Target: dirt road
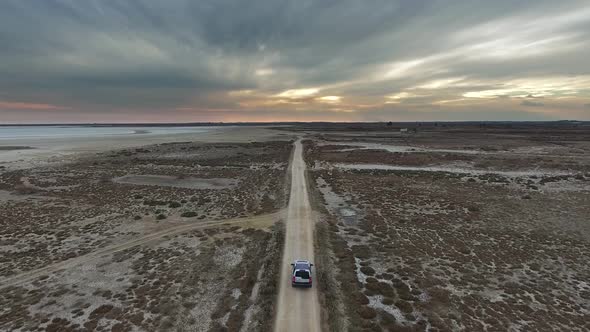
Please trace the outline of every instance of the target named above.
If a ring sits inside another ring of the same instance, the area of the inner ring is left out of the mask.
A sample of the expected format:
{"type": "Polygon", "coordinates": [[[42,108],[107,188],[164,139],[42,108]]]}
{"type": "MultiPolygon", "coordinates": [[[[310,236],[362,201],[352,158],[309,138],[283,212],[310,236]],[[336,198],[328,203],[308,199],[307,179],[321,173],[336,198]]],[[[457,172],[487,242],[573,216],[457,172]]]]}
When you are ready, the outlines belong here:
{"type": "MultiPolygon", "coordinates": [[[[314,228],[305,177],[305,163],[303,159],[303,149],[300,139],[295,144],[295,149],[291,167],[291,187],[286,226],[285,243],[283,255],[279,294],[277,315],[275,325],[275,331],[279,332],[288,331],[307,332],[320,331],[320,311],[317,289],[317,284],[309,289],[292,288],[290,281],[291,269],[290,263],[297,259],[307,259],[314,263],[314,228]]],[[[312,277],[315,279],[315,272],[312,277]]]]}
{"type": "Polygon", "coordinates": [[[67,260],[56,263],[34,270],[28,271],[2,279],[0,279],[0,289],[12,286],[18,286],[32,281],[40,276],[67,269],[92,260],[105,255],[110,254],[160,239],[166,236],[171,236],[184,233],[193,230],[204,228],[228,225],[241,224],[256,224],[272,222],[276,221],[282,213],[282,211],[269,214],[240,218],[215,221],[208,221],[195,223],[183,224],[145,235],[129,241],[115,244],[102,248],[90,253],[67,260]]]}

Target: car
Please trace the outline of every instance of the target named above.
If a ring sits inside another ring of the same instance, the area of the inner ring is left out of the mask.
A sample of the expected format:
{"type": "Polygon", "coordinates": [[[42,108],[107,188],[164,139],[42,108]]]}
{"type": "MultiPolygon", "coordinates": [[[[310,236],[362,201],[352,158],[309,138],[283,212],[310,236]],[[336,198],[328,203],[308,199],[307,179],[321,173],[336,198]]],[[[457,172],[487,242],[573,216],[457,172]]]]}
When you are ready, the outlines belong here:
{"type": "Polygon", "coordinates": [[[290,265],[293,267],[292,272],[292,278],[291,282],[293,287],[312,287],[312,273],[311,268],[313,264],[306,260],[296,260],[290,265]]]}

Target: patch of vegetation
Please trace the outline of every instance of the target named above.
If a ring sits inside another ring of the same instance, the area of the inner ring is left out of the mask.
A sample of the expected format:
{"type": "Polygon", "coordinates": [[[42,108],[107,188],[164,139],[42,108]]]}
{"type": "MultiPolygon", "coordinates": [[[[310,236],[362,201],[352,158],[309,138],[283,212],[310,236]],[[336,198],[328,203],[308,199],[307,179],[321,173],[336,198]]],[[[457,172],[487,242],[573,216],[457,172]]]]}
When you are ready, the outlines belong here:
{"type": "Polygon", "coordinates": [[[163,206],[168,204],[168,202],[159,200],[144,200],[143,204],[145,205],[152,206],[163,206]]]}
{"type": "Polygon", "coordinates": [[[199,214],[193,211],[186,211],[188,212],[184,212],[181,214],[181,218],[182,217],[188,218],[195,217],[199,214]]]}
{"type": "Polygon", "coordinates": [[[367,319],[372,319],[376,317],[377,316],[377,312],[373,308],[366,306],[361,306],[358,311],[359,314],[362,318],[367,319]]]}
{"type": "Polygon", "coordinates": [[[395,303],[395,306],[405,313],[409,313],[413,312],[413,310],[412,306],[409,302],[402,300],[400,300],[395,303]]]}
{"type": "Polygon", "coordinates": [[[14,191],[18,194],[21,195],[28,195],[35,194],[39,191],[34,188],[29,187],[21,184],[14,187],[14,191]]]}
{"type": "Polygon", "coordinates": [[[283,244],[284,244],[284,223],[276,223],[272,229],[272,237],[266,251],[263,256],[264,257],[264,270],[263,279],[259,281],[260,285],[257,302],[259,309],[248,329],[255,331],[271,331],[276,309],[276,302],[280,279],[280,273],[283,244]]]}
{"type": "Polygon", "coordinates": [[[180,203],[175,201],[171,201],[168,206],[171,208],[177,208],[181,206],[181,204],[180,203]]]}
{"type": "Polygon", "coordinates": [[[362,266],[360,269],[361,272],[366,275],[370,275],[371,276],[375,274],[375,270],[372,267],[368,266],[362,266]]]}

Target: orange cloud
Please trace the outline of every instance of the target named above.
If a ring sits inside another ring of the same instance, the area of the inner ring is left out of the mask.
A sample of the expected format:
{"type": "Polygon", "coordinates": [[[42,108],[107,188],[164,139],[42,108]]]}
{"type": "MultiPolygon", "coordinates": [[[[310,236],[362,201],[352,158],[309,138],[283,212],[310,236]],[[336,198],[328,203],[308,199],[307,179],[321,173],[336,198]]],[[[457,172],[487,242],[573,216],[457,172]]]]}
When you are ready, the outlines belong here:
{"type": "Polygon", "coordinates": [[[50,110],[67,109],[68,107],[59,106],[48,104],[35,103],[17,102],[12,102],[0,101],[0,109],[16,109],[21,110],[19,109],[28,110],[50,110]]]}

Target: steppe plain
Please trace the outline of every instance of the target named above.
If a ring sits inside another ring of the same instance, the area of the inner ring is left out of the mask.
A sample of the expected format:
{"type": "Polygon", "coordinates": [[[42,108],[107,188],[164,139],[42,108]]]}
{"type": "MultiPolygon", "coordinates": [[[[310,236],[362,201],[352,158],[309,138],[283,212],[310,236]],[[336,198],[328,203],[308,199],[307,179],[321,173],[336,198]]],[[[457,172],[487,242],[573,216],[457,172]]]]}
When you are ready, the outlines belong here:
{"type": "Polygon", "coordinates": [[[88,330],[267,331],[272,330],[279,284],[290,280],[279,280],[289,188],[289,164],[295,139],[302,138],[308,188],[315,226],[315,287],[318,287],[323,331],[518,331],[541,330],[584,331],[590,329],[590,125],[570,123],[470,124],[448,123],[398,124],[322,124],[229,128],[194,138],[186,135],[172,139],[115,142],[41,160],[28,158],[0,162],[0,330],[88,330]]]}
{"type": "Polygon", "coordinates": [[[122,149],[109,150],[120,145],[108,140],[99,145],[69,147],[85,153],[62,153],[50,160],[40,160],[34,156],[3,163],[0,181],[0,330],[24,330],[70,331],[78,330],[119,331],[142,330],[233,331],[271,328],[280,255],[282,248],[282,210],[286,203],[287,168],[293,142],[287,136],[257,128],[235,128],[196,136],[197,141],[179,141],[189,136],[154,139],[147,146],[141,138],[125,140],[122,149]]]}
{"type": "Polygon", "coordinates": [[[345,125],[320,128],[310,125],[306,149],[310,185],[320,221],[317,225],[319,268],[328,320],[334,330],[445,331],[584,331],[590,329],[590,129],[587,124],[431,124],[393,124],[388,132],[366,125],[345,125]]]}

